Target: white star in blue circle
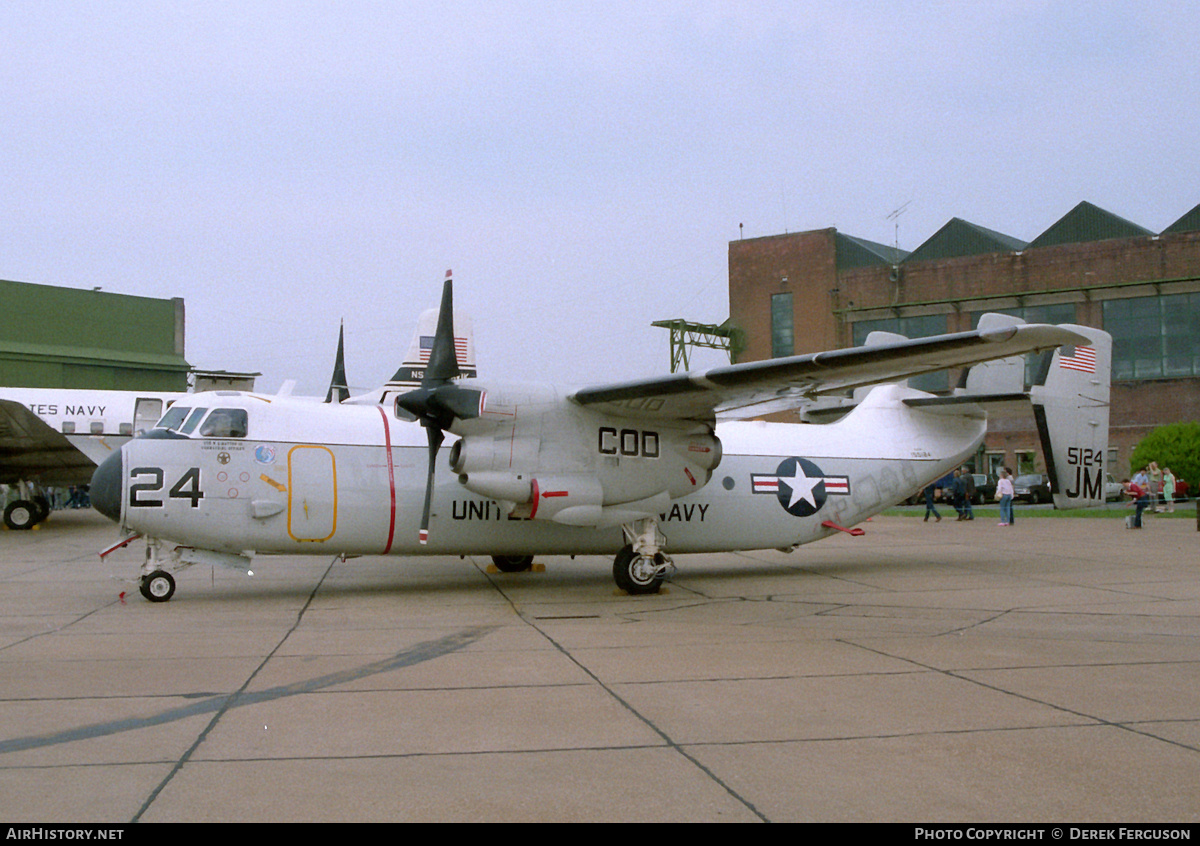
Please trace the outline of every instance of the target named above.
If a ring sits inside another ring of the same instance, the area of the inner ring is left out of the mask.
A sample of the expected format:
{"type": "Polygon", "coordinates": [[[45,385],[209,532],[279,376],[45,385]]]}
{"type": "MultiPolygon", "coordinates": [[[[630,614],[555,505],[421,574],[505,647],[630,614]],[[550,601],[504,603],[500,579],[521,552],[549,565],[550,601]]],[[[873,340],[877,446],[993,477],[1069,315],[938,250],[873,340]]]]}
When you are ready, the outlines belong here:
{"type": "Polygon", "coordinates": [[[782,461],[777,470],[779,485],[778,497],[781,504],[789,513],[798,516],[810,516],[820,509],[826,501],[823,471],[810,461],[800,458],[789,458],[782,461]]]}

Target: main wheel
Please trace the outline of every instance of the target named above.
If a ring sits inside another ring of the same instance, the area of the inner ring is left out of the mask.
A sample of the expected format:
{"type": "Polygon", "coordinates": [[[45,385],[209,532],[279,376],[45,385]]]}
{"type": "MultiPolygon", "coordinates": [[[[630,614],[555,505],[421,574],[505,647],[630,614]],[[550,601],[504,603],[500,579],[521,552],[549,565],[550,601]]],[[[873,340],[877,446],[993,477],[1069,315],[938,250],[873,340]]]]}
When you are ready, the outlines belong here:
{"type": "Polygon", "coordinates": [[[29,530],[40,520],[40,511],[35,503],[27,500],[16,500],[8,505],[4,511],[3,518],[5,525],[14,530],[29,530]]]}
{"type": "Polygon", "coordinates": [[[167,571],[157,570],[141,577],[140,584],[140,591],[145,598],[152,602],[166,602],[172,597],[176,587],[174,579],[167,571]]]}
{"type": "Polygon", "coordinates": [[[524,572],[531,569],[533,561],[533,555],[492,555],[492,560],[497,569],[506,573],[524,572]]]}
{"type": "Polygon", "coordinates": [[[631,595],[641,595],[658,593],[663,579],[659,567],[652,557],[635,555],[631,546],[626,545],[614,558],[613,573],[617,586],[631,595]]]}

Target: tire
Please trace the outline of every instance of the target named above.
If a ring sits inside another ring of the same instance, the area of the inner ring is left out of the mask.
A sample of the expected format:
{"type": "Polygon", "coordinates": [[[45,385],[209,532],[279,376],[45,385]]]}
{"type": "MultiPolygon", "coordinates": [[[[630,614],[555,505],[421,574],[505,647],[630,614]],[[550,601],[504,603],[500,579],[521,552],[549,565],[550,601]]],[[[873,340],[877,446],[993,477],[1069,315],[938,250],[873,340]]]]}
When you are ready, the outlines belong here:
{"type": "Polygon", "coordinates": [[[5,508],[3,516],[4,524],[12,530],[29,530],[42,519],[40,510],[34,502],[23,500],[16,500],[5,508]]]}
{"type": "Polygon", "coordinates": [[[142,576],[139,587],[143,597],[152,602],[166,602],[173,596],[176,587],[174,578],[167,572],[162,570],[157,570],[149,574],[142,576]]]}
{"type": "Polygon", "coordinates": [[[498,570],[505,573],[512,573],[529,571],[532,567],[533,561],[533,555],[492,555],[491,559],[498,570]]]}
{"type": "Polygon", "coordinates": [[[38,495],[33,498],[33,502],[38,510],[37,522],[42,522],[48,518],[52,510],[49,500],[44,496],[38,495]]]}
{"type": "Polygon", "coordinates": [[[641,560],[642,556],[635,556],[632,547],[627,545],[614,557],[613,574],[617,587],[631,595],[645,595],[658,593],[663,580],[662,575],[650,576],[646,573],[651,569],[641,560]]]}

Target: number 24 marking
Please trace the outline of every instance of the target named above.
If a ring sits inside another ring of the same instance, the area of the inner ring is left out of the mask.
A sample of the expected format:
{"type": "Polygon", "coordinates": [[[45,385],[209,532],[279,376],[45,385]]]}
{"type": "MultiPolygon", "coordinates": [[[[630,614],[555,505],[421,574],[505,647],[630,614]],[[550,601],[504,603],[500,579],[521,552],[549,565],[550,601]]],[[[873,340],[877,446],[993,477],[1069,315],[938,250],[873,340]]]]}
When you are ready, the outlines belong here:
{"type": "MultiPolygon", "coordinates": [[[[162,469],[157,467],[139,467],[131,470],[130,474],[131,480],[143,476],[150,476],[152,480],[130,484],[130,507],[164,507],[164,500],[157,498],[151,498],[146,495],[161,491],[164,484],[164,474],[162,469]]],[[[171,488],[168,497],[190,500],[191,507],[196,508],[204,495],[201,489],[200,468],[194,467],[188,469],[171,488]]]]}

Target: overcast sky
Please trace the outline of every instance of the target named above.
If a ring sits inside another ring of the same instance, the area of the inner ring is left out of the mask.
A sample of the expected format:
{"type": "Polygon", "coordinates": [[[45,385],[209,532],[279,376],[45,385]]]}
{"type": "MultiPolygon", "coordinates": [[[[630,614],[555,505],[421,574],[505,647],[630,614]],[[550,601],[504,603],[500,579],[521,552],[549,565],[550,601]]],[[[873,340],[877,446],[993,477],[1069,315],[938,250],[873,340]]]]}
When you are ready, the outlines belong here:
{"type": "Polygon", "coordinates": [[[888,213],[908,203],[899,219],[899,245],[910,251],[954,216],[1030,241],[1083,199],[1157,232],[1200,202],[1200,15],[1190,2],[595,2],[59,2],[8,0],[0,6],[0,278],[186,300],[188,362],[201,368],[261,371],[260,390],[296,377],[301,393],[325,393],[340,319],[345,319],[349,382],[364,390],[387,380],[400,361],[419,312],[437,304],[445,269],[454,268],[458,306],[474,315],[480,374],[591,384],[667,371],[668,333],[648,324],[668,317],[718,323],[728,317],[727,246],[734,239],[835,226],[845,233],[890,244],[897,237],[888,213]]]}

